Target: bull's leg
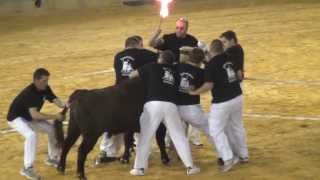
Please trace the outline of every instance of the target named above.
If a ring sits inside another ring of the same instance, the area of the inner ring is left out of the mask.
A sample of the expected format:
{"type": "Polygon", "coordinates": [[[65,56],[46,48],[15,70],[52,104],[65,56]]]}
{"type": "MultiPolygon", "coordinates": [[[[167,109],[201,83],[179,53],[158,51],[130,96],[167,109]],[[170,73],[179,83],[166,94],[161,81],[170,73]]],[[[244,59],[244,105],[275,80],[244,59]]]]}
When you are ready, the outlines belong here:
{"type": "Polygon", "coordinates": [[[88,154],[93,148],[97,141],[99,136],[93,135],[95,136],[87,137],[83,137],[83,140],[79,148],[78,153],[77,171],[78,176],[80,180],[86,180],[85,172],[84,167],[86,159],[88,154]]]}
{"type": "Polygon", "coordinates": [[[161,160],[164,165],[168,165],[170,161],[170,160],[166,151],[165,140],[166,132],[166,128],[164,124],[162,123],[161,123],[156,132],[156,138],[158,146],[160,150],[161,156],[161,160]]]}
{"type": "Polygon", "coordinates": [[[124,138],[125,148],[124,153],[121,159],[121,162],[125,164],[129,163],[130,155],[130,151],[132,147],[133,149],[133,137],[134,133],[133,132],[129,132],[124,134],[124,138]]]}
{"type": "Polygon", "coordinates": [[[66,164],[66,161],[67,155],[70,149],[76,141],[80,135],[80,129],[79,131],[78,127],[74,126],[71,124],[69,124],[69,127],[67,136],[63,144],[59,164],[57,168],[58,172],[63,173],[64,173],[66,164]]]}

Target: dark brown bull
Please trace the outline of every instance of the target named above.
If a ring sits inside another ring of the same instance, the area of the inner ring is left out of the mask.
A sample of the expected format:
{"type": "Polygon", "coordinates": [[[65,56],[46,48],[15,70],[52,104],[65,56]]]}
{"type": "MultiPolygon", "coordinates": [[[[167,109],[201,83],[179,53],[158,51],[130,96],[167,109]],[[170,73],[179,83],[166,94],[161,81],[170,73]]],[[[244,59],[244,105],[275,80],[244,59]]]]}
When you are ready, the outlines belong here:
{"type": "MultiPolygon", "coordinates": [[[[84,166],[87,155],[92,149],[101,135],[105,132],[113,134],[124,133],[130,133],[139,131],[139,117],[143,109],[144,101],[145,103],[146,91],[141,79],[131,79],[117,85],[101,89],[87,90],[77,90],[69,97],[70,107],[70,117],[67,136],[63,143],[61,156],[58,168],[58,171],[64,173],[65,169],[67,154],[80,135],[82,135],[82,142],[78,150],[77,168],[77,172],[80,179],[86,179],[84,168],[84,166]]],[[[160,146],[161,156],[167,156],[165,149],[164,142],[160,146]]],[[[129,147],[125,147],[128,154],[129,152],[129,147]]]]}

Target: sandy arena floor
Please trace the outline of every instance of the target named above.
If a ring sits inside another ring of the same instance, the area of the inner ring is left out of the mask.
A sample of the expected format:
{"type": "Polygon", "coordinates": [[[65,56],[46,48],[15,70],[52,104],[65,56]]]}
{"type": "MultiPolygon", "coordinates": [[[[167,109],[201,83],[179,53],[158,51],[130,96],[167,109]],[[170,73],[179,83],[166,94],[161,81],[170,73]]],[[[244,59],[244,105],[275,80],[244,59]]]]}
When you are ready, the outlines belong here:
{"type": "MultiPolygon", "coordinates": [[[[245,66],[248,79],[244,82],[245,88],[245,123],[247,131],[250,156],[250,163],[237,166],[230,172],[222,174],[215,163],[216,155],[204,137],[205,146],[201,148],[193,147],[193,156],[196,163],[203,169],[199,175],[187,177],[184,168],[173,154],[173,165],[165,167],[160,164],[158,151],[152,154],[149,171],[146,177],[133,177],[129,175],[131,165],[122,165],[118,162],[97,167],[93,167],[93,162],[98,153],[98,146],[90,153],[86,165],[88,179],[179,179],[260,179],[271,179],[275,180],[290,179],[320,179],[320,73],[319,69],[320,45],[320,2],[312,1],[283,0],[278,3],[246,3],[246,1],[233,5],[228,4],[229,0],[224,4],[207,0],[189,1],[175,4],[175,12],[164,22],[162,30],[167,33],[174,31],[174,22],[180,16],[187,16],[190,20],[190,33],[208,43],[222,32],[229,29],[235,30],[246,53],[245,66]]],[[[114,54],[123,48],[124,41],[127,36],[137,34],[142,35],[146,40],[151,36],[159,21],[156,8],[149,6],[130,8],[115,4],[107,8],[94,10],[52,11],[39,10],[25,15],[21,13],[0,16],[0,130],[8,128],[5,119],[9,104],[17,93],[31,81],[33,70],[38,67],[46,67],[52,74],[50,83],[57,95],[65,99],[77,88],[97,88],[112,85],[114,81],[114,74],[111,70],[114,54]]],[[[22,166],[23,154],[23,138],[17,133],[0,133],[0,179],[24,179],[18,172],[22,166]]],[[[36,168],[44,179],[75,179],[76,147],[72,149],[69,157],[65,176],[58,175],[55,169],[46,166],[43,162],[46,157],[47,138],[42,134],[39,139],[36,168]]],[[[207,112],[210,104],[210,94],[204,94],[202,103],[207,112]]],[[[56,108],[46,104],[44,112],[58,112],[56,108]]]]}

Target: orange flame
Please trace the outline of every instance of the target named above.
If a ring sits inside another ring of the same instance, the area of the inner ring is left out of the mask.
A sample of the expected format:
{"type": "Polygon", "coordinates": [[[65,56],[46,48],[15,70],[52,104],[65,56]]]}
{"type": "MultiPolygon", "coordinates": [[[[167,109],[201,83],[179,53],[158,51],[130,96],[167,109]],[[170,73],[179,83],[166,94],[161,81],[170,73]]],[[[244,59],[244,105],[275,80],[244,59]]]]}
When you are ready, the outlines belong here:
{"type": "Polygon", "coordinates": [[[168,16],[169,14],[169,9],[168,5],[173,1],[171,0],[157,0],[160,1],[161,4],[160,15],[163,19],[164,18],[168,16]]]}

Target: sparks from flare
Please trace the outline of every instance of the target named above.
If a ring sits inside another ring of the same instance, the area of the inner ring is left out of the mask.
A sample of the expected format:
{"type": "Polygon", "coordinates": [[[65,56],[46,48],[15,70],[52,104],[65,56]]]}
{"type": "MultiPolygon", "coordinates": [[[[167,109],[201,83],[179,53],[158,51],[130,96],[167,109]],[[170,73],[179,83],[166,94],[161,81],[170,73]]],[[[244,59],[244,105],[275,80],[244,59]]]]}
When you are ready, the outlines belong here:
{"type": "Polygon", "coordinates": [[[168,16],[169,14],[169,6],[168,8],[169,4],[173,1],[171,0],[157,0],[160,1],[161,4],[160,15],[163,19],[164,18],[168,16]]]}

